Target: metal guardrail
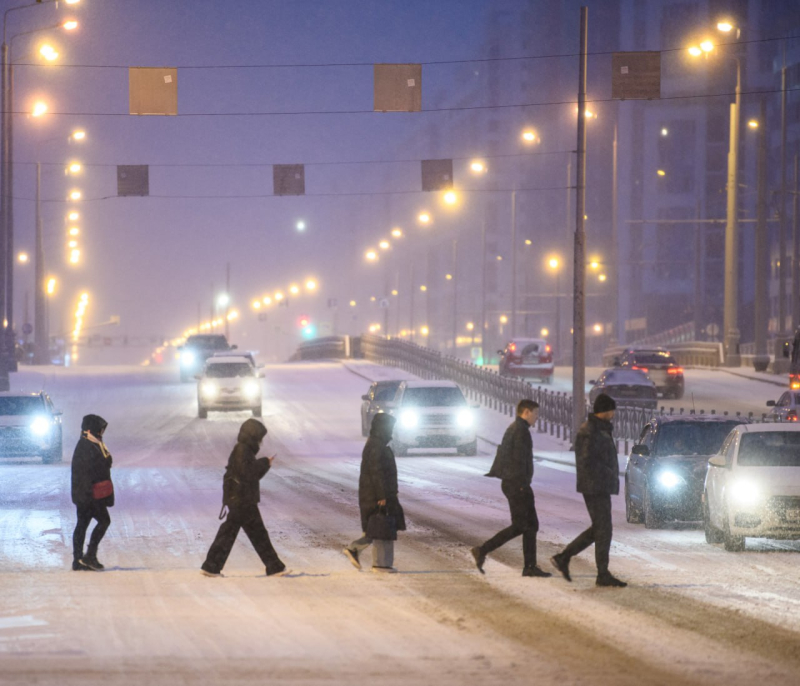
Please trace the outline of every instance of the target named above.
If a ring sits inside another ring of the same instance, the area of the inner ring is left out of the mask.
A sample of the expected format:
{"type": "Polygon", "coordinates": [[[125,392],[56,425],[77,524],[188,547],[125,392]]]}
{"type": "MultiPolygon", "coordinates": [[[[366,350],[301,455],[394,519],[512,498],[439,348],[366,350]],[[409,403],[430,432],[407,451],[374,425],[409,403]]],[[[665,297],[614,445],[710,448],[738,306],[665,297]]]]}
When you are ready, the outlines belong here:
{"type": "Polygon", "coordinates": [[[349,336],[329,336],[301,342],[295,354],[292,359],[299,360],[325,359],[340,358],[347,358],[351,357],[351,340],[349,336]]]}

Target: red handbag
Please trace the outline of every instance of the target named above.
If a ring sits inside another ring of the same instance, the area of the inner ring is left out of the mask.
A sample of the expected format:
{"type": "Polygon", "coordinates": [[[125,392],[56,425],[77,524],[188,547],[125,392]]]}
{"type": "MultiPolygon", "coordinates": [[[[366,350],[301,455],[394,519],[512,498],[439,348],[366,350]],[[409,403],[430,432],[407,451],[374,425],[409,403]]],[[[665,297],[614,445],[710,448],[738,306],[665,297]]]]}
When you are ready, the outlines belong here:
{"type": "Polygon", "coordinates": [[[98,500],[106,498],[113,494],[114,491],[112,482],[109,479],[92,484],[93,499],[98,500]]]}

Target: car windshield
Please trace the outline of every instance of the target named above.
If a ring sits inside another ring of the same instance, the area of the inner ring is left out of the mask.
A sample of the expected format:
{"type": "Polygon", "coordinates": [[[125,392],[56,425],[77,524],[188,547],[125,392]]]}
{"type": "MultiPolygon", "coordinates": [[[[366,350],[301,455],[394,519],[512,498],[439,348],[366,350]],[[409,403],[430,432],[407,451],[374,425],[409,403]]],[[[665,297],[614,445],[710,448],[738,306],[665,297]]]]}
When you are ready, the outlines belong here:
{"type": "Polygon", "coordinates": [[[34,396],[29,397],[6,397],[0,398],[0,415],[25,415],[41,413],[45,408],[41,398],[34,396]]]}
{"type": "Polygon", "coordinates": [[[225,363],[223,364],[212,364],[207,367],[206,374],[207,378],[227,378],[253,376],[253,367],[247,363],[225,363]]]}
{"type": "Polygon", "coordinates": [[[610,371],[605,375],[604,382],[607,385],[644,385],[651,386],[651,381],[644,373],[637,370],[621,370],[617,371],[610,371]]]}
{"type": "Polygon", "coordinates": [[[463,394],[459,388],[449,387],[412,387],[405,390],[402,403],[405,406],[431,407],[454,406],[459,406],[466,405],[466,400],[463,394]]]}
{"type": "Polygon", "coordinates": [[[200,335],[198,336],[191,336],[186,342],[186,347],[191,347],[218,350],[227,350],[229,347],[224,336],[204,335],[200,335]]]}
{"type": "Polygon", "coordinates": [[[635,353],[633,356],[633,363],[637,365],[672,365],[676,364],[675,358],[666,352],[661,352],[654,351],[650,352],[635,353]]]}
{"type": "Polygon", "coordinates": [[[531,343],[524,346],[521,352],[521,356],[525,356],[537,354],[540,352],[540,343],[531,343]]]}
{"type": "Polygon", "coordinates": [[[775,431],[749,434],[743,434],[737,458],[738,466],[769,467],[800,467],[800,432],[775,431]]]}
{"type": "Polygon", "coordinates": [[[388,401],[392,400],[395,396],[398,386],[399,385],[385,385],[383,386],[377,386],[374,393],[374,401],[388,401]]]}
{"type": "Polygon", "coordinates": [[[728,422],[696,421],[698,422],[677,422],[666,424],[659,429],[657,443],[657,456],[688,456],[695,455],[706,456],[716,454],[729,433],[738,423],[734,421],[728,422]]]}

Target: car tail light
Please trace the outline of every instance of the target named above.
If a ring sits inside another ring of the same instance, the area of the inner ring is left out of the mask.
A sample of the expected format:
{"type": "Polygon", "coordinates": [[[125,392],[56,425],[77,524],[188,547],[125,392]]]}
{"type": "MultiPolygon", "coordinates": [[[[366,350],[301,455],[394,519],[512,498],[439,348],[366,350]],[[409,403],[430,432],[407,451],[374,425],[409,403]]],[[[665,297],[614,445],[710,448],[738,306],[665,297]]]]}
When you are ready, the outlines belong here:
{"type": "Polygon", "coordinates": [[[508,346],[509,353],[510,352],[515,352],[517,347],[515,343],[510,343],[508,346]]]}
{"type": "Polygon", "coordinates": [[[633,365],[632,368],[634,370],[638,370],[646,373],[650,370],[648,368],[636,365],[633,365]]]}
{"type": "Polygon", "coordinates": [[[793,422],[797,422],[798,420],[798,416],[796,410],[792,410],[787,413],[786,417],[787,421],[793,422]]]}
{"type": "Polygon", "coordinates": [[[551,346],[550,345],[546,345],[545,348],[545,352],[549,354],[550,353],[552,352],[551,346]]]}
{"type": "Polygon", "coordinates": [[[800,375],[790,374],[789,381],[790,379],[790,387],[792,390],[796,390],[800,389],[800,375]]]}
{"type": "Polygon", "coordinates": [[[671,375],[683,375],[684,371],[683,368],[677,367],[672,367],[668,368],[667,373],[671,375]]]}

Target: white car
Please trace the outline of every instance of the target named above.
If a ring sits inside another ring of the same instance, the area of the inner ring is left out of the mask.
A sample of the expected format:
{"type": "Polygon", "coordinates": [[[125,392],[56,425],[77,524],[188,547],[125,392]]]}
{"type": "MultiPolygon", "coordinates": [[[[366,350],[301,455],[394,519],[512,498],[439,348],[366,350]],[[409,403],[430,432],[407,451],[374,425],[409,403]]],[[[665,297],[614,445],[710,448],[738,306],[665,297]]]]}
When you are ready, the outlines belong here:
{"type": "Polygon", "coordinates": [[[62,413],[55,408],[48,394],[42,391],[29,393],[8,391],[0,393],[0,458],[8,458],[41,456],[43,463],[57,463],[62,461],[62,413]]]}
{"type": "Polygon", "coordinates": [[[262,381],[263,373],[252,365],[250,360],[244,356],[227,355],[219,357],[214,356],[207,360],[202,375],[197,375],[198,418],[206,419],[209,411],[226,411],[251,410],[254,417],[260,417],[262,413],[262,381]]]}
{"type": "Polygon", "coordinates": [[[711,543],[723,542],[727,551],[744,551],[746,537],[778,539],[800,539],[800,426],[786,423],[739,425],[729,434],[717,455],[710,459],[702,500],[706,542],[711,543]]]}
{"type": "Polygon", "coordinates": [[[459,454],[473,456],[477,454],[477,444],[475,406],[470,406],[458,385],[449,381],[406,381],[401,384],[395,399],[394,414],[397,418],[393,435],[393,445],[396,455],[405,456],[410,448],[456,448],[459,454]]]}

